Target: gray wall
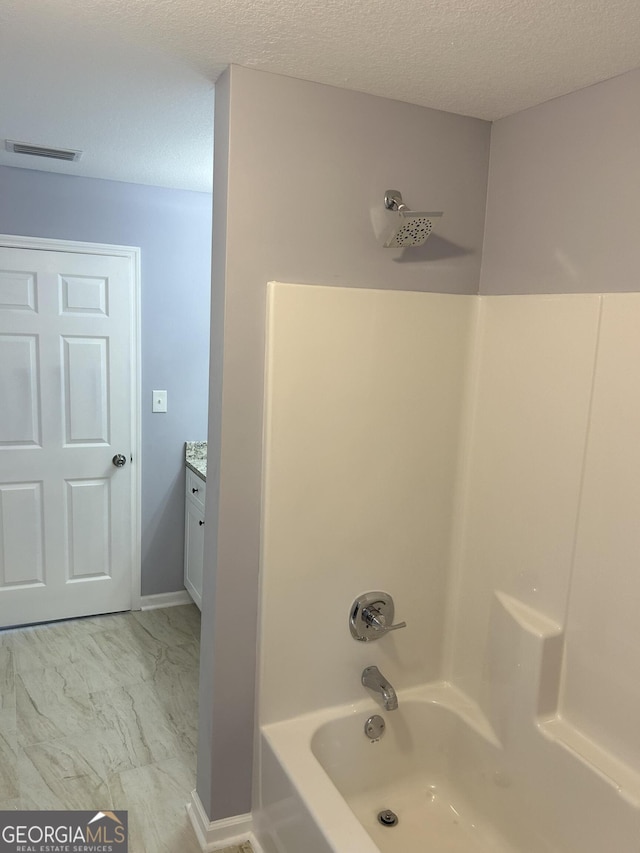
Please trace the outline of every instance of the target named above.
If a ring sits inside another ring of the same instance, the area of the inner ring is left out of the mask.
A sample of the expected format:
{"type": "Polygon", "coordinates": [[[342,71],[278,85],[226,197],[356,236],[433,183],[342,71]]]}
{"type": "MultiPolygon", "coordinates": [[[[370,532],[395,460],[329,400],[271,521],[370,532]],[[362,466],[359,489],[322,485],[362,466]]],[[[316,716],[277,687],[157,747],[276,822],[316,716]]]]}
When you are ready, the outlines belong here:
{"type": "Polygon", "coordinates": [[[492,131],[489,188],[481,283],[482,294],[629,291],[640,289],[640,71],[635,71],[543,104],[494,123],[492,131]]]}
{"type": "Polygon", "coordinates": [[[24,169],[0,167],[0,233],[134,246],[141,247],[142,287],[142,593],[146,595],[183,589],[184,491],[184,440],[206,438],[207,420],[211,228],[211,195],[109,181],[72,177],[24,169]],[[168,390],[168,414],[151,414],[151,391],[156,388],[168,390]]]}
{"type": "Polygon", "coordinates": [[[260,525],[262,417],[266,283],[272,279],[301,283],[474,294],[478,291],[485,207],[490,125],[486,122],[313,83],[233,66],[216,88],[214,236],[214,303],[224,307],[224,343],[217,337],[213,349],[210,412],[210,457],[216,444],[220,446],[220,476],[208,478],[206,559],[210,570],[205,586],[201,668],[198,794],[212,820],[250,811],[260,525]],[[436,233],[422,248],[400,252],[380,248],[373,234],[380,226],[384,193],[389,188],[401,190],[410,208],[446,211],[436,233]]]}

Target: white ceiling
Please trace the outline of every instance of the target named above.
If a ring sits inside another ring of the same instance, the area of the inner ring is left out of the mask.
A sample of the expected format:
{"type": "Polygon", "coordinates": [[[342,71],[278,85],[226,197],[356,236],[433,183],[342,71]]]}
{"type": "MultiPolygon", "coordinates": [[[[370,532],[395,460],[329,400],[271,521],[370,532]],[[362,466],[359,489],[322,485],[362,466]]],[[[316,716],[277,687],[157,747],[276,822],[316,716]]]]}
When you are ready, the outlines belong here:
{"type": "Polygon", "coordinates": [[[0,137],[86,151],[80,163],[64,164],[0,151],[0,164],[210,192],[213,125],[213,83],[230,62],[492,120],[640,66],[640,2],[634,0],[326,0],[0,0],[0,137]]]}

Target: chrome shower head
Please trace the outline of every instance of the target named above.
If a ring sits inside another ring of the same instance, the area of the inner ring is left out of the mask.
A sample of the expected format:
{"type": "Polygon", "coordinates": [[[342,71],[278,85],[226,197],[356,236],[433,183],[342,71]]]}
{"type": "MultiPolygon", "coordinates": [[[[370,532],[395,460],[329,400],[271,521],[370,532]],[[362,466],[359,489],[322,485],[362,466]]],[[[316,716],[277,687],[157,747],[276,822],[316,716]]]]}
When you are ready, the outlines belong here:
{"type": "Polygon", "coordinates": [[[404,203],[400,191],[388,190],[385,196],[385,208],[395,212],[397,217],[393,227],[383,244],[384,247],[402,248],[422,245],[432,233],[433,227],[433,219],[442,217],[443,212],[416,212],[409,210],[404,203]]]}

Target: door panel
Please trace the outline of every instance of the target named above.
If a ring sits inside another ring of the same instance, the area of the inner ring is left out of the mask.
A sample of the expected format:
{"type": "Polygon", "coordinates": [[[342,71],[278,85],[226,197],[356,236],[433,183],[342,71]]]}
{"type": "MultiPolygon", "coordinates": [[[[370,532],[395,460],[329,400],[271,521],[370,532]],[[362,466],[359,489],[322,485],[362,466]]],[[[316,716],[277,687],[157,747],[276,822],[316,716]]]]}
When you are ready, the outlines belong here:
{"type": "Polygon", "coordinates": [[[131,605],[133,512],[132,507],[132,389],[134,286],[130,258],[47,250],[0,248],[0,599],[0,627],[128,609],[131,605]],[[128,464],[118,469],[111,463],[114,454],[124,454],[128,464]]]}
{"type": "Polygon", "coordinates": [[[100,337],[92,338],[78,338],[63,337],[63,342],[64,399],[62,408],[65,420],[65,445],[81,444],[109,444],[109,407],[108,403],[109,367],[108,339],[100,337]]]}
{"type": "Polygon", "coordinates": [[[84,579],[88,577],[110,576],[111,522],[110,479],[96,480],[66,481],[66,512],[68,537],[67,546],[69,557],[69,581],[84,579]]]}
{"type": "Polygon", "coordinates": [[[28,272],[19,272],[7,270],[0,270],[0,308],[18,310],[35,311],[35,274],[28,272]]]}
{"type": "Polygon", "coordinates": [[[108,279],[97,277],[92,278],[76,276],[60,277],[61,290],[61,313],[99,314],[107,317],[108,285],[108,279]]]}
{"type": "Polygon", "coordinates": [[[0,486],[0,581],[2,588],[44,583],[43,506],[42,483],[16,483],[0,486]]]}
{"type": "Polygon", "coordinates": [[[40,445],[38,372],[37,359],[37,337],[33,335],[24,335],[0,334],[0,413],[0,444],[7,449],[21,445],[40,445]]]}

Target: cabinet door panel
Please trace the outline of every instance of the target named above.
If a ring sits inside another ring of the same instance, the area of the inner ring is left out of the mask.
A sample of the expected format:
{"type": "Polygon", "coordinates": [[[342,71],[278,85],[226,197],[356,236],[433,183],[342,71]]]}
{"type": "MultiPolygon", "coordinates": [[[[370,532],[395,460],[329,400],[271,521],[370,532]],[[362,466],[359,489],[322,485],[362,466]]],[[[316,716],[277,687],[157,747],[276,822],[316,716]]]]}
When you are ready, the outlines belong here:
{"type": "Polygon", "coordinates": [[[204,516],[202,510],[192,500],[186,500],[185,529],[185,586],[196,604],[201,607],[202,586],[203,578],[204,525],[204,516]]]}

